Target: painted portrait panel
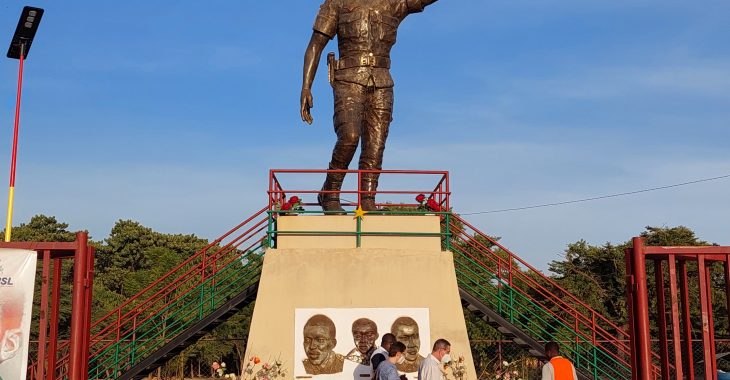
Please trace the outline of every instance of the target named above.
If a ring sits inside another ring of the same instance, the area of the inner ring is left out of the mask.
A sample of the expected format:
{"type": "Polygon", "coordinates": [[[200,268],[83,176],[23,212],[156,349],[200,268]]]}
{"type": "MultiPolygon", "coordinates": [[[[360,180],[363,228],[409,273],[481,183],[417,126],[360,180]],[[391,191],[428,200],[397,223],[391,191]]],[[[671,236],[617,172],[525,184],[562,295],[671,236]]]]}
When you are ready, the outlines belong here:
{"type": "Polygon", "coordinates": [[[415,379],[418,364],[430,351],[430,337],[429,310],[425,308],[324,308],[320,309],[295,309],[294,364],[294,378],[299,379],[348,379],[363,380],[371,378],[370,355],[378,345],[383,334],[391,332],[407,346],[406,356],[407,362],[398,368],[402,373],[411,374],[408,378],[415,379]]]}

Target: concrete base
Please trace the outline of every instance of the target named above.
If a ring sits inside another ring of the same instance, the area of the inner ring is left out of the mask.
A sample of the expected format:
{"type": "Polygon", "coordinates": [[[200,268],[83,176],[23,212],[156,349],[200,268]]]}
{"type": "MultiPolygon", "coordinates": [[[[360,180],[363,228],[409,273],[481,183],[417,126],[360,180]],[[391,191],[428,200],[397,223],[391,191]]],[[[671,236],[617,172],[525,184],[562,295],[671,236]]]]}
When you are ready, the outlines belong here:
{"type": "MultiPolygon", "coordinates": [[[[298,243],[293,235],[284,240],[281,235],[277,243],[290,248],[269,249],[266,254],[249,335],[246,357],[258,356],[264,361],[273,361],[279,357],[290,378],[365,379],[364,365],[352,370],[356,364],[345,359],[343,372],[321,375],[307,374],[301,361],[307,358],[303,343],[302,310],[326,309],[323,313],[337,322],[336,342],[332,352],[346,356],[355,346],[351,326],[356,314],[371,311],[379,316],[387,315],[378,324],[379,336],[390,331],[391,323],[406,309],[420,309],[427,316],[428,326],[418,326],[421,330],[420,354],[426,356],[437,338],[444,338],[450,341],[452,358],[464,355],[467,373],[465,379],[476,379],[451,253],[440,251],[440,238],[408,249],[358,248],[313,248],[314,240],[305,241],[304,248],[292,248],[298,243]],[[385,320],[390,309],[395,313],[385,320]]],[[[298,220],[313,219],[296,227],[301,228],[307,225],[321,231],[346,221],[339,217],[302,217],[281,217],[279,230],[285,225],[283,219],[298,220]]],[[[415,216],[416,222],[409,225],[431,226],[418,232],[438,232],[438,217],[415,216]]],[[[391,244],[394,239],[408,240],[414,237],[380,237],[391,244]]],[[[385,244],[372,236],[372,245],[385,244]]],[[[403,231],[404,224],[400,223],[397,231],[403,231]]],[[[408,378],[416,379],[414,373],[408,378]]]]}

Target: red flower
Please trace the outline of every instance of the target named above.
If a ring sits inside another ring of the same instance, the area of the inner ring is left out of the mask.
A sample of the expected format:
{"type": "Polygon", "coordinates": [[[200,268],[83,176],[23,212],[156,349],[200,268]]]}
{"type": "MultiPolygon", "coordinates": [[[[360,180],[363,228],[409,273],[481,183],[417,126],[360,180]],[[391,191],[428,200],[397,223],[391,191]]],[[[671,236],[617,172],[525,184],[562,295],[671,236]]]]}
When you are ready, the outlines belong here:
{"type": "Polygon", "coordinates": [[[288,202],[292,204],[296,204],[296,203],[300,202],[300,198],[296,196],[291,196],[288,202]]]}
{"type": "Polygon", "coordinates": [[[432,211],[436,212],[441,211],[441,208],[439,204],[432,198],[431,198],[427,201],[426,205],[429,210],[432,211]]]}
{"type": "Polygon", "coordinates": [[[281,206],[281,210],[284,211],[291,210],[292,208],[292,204],[288,202],[286,203],[285,203],[281,206]]]}
{"type": "Polygon", "coordinates": [[[259,364],[260,362],[260,358],[256,357],[253,358],[254,364],[259,364]]]}
{"type": "Polygon", "coordinates": [[[415,200],[420,203],[422,203],[425,199],[425,195],[423,194],[418,194],[420,195],[416,196],[415,200]]]}

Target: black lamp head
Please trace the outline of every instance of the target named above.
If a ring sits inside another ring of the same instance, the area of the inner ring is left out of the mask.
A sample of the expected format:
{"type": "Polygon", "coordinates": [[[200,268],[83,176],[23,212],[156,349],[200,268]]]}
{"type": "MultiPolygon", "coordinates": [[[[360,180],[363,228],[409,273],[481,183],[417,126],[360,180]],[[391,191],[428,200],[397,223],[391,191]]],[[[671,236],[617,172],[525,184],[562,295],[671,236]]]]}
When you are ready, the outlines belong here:
{"type": "Polygon", "coordinates": [[[43,14],[44,10],[40,8],[25,6],[23,10],[7,54],[8,59],[9,58],[19,59],[22,53],[24,58],[28,56],[29,51],[37,30],[43,14]]]}

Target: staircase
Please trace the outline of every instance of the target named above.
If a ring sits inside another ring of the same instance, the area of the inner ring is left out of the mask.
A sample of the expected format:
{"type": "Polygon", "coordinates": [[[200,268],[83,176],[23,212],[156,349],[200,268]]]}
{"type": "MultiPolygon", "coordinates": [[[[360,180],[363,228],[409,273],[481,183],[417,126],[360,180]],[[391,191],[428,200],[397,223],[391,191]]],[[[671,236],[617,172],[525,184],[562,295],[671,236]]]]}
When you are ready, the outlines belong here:
{"type": "MultiPolygon", "coordinates": [[[[88,379],[138,379],[150,372],[255,299],[264,254],[269,218],[265,207],[205,247],[110,313],[92,323],[89,345],[88,379]]],[[[55,379],[68,379],[68,354],[61,356],[55,367],[55,379]]],[[[59,351],[68,350],[67,344],[59,347],[59,351]]]]}
{"type": "MultiPolygon", "coordinates": [[[[455,267],[464,306],[498,330],[506,337],[538,358],[544,357],[543,345],[547,341],[553,340],[561,343],[561,354],[571,359],[580,373],[579,377],[597,379],[631,379],[629,334],[559,286],[552,280],[514,254],[491,237],[478,230],[458,215],[451,215],[449,224],[451,237],[449,247],[454,254],[455,267]]],[[[647,362],[651,366],[655,378],[659,378],[660,368],[647,362]]]]}
{"type": "MultiPolygon", "coordinates": [[[[140,379],[255,299],[264,253],[270,237],[275,235],[275,227],[267,206],[207,246],[110,313],[92,324],[88,368],[89,379],[140,379]]],[[[452,251],[463,305],[536,357],[544,357],[544,341],[553,340],[561,342],[563,354],[574,361],[582,379],[630,379],[628,334],[570,294],[560,289],[558,285],[495,241],[455,214],[443,213],[444,246],[452,251]]],[[[56,364],[55,379],[67,379],[68,355],[56,364]]],[[[656,379],[660,370],[652,365],[656,379]]]]}

